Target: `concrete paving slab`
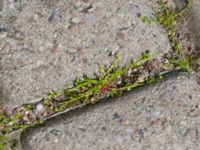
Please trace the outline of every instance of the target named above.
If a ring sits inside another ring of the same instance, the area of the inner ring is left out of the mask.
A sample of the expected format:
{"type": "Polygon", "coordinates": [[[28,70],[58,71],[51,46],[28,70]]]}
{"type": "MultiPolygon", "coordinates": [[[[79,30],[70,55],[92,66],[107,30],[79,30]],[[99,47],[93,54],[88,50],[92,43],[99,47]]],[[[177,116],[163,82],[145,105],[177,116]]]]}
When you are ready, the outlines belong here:
{"type": "Polygon", "coordinates": [[[200,28],[199,30],[200,22],[200,1],[198,0],[193,0],[193,3],[191,11],[189,15],[190,15],[189,28],[191,32],[192,37],[194,42],[197,47],[200,47],[200,28]]]}
{"type": "Polygon", "coordinates": [[[149,0],[92,0],[68,0],[70,1],[58,0],[53,1],[49,0],[41,1],[37,0],[33,1],[19,0],[21,1],[9,0],[0,0],[0,91],[1,103],[10,108],[21,104],[40,99],[52,90],[62,89],[66,85],[71,85],[71,82],[78,76],[85,74],[91,75],[99,69],[97,63],[105,64],[109,64],[113,57],[110,57],[116,52],[120,52],[121,58],[121,64],[128,62],[131,59],[138,57],[144,51],[149,50],[154,53],[155,57],[167,52],[170,50],[170,45],[162,27],[155,25],[151,26],[142,22],[138,17],[141,13],[147,16],[152,16],[152,12],[149,0]]]}
{"type": "Polygon", "coordinates": [[[72,111],[60,116],[58,116],[46,122],[43,126],[35,128],[31,128],[24,131],[21,137],[22,147],[23,150],[36,150],[40,149],[45,150],[87,150],[103,150],[138,150],[145,149],[153,150],[157,149],[162,150],[182,150],[187,149],[198,150],[200,146],[200,116],[200,88],[196,81],[194,76],[179,74],[177,75],[172,75],[164,81],[155,85],[141,88],[135,90],[122,97],[105,101],[96,105],[72,111]]]}

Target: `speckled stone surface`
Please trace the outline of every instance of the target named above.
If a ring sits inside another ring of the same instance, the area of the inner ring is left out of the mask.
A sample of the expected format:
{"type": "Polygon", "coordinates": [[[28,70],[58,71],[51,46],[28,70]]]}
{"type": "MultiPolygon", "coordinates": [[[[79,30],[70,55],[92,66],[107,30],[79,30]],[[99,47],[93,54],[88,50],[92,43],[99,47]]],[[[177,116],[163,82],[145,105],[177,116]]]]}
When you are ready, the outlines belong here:
{"type": "Polygon", "coordinates": [[[200,47],[200,27],[199,29],[200,25],[200,1],[198,0],[193,0],[193,5],[192,9],[190,13],[190,24],[189,28],[191,32],[191,34],[196,46],[199,47],[200,47]]]}
{"type": "Polygon", "coordinates": [[[70,84],[78,76],[85,74],[91,75],[95,72],[99,72],[97,63],[108,64],[113,59],[112,55],[116,52],[120,53],[121,59],[120,64],[123,64],[134,58],[138,57],[143,51],[150,50],[156,57],[170,50],[169,42],[162,28],[156,25],[148,25],[142,22],[138,17],[141,14],[152,17],[152,12],[149,0],[67,0],[35,0],[31,1],[25,0],[0,0],[0,90],[1,102],[6,106],[10,108],[24,103],[40,99],[50,91],[65,88],[63,87],[70,84]]]}
{"type": "MultiPolygon", "coordinates": [[[[105,64],[109,64],[113,58],[114,52],[120,52],[120,64],[124,64],[130,60],[137,57],[146,50],[150,50],[157,57],[170,50],[169,42],[162,28],[157,25],[149,25],[142,23],[138,16],[142,14],[153,17],[149,0],[32,0],[0,0],[0,100],[3,105],[10,108],[21,104],[35,100],[40,100],[48,92],[52,90],[61,89],[67,85],[71,85],[72,81],[78,76],[85,74],[91,75],[98,70],[97,63],[105,64]]],[[[154,85],[141,87],[125,94],[123,97],[111,99],[99,103],[95,105],[77,109],[47,120],[44,125],[34,128],[13,132],[9,136],[20,141],[22,150],[100,150],[158,150],[199,150],[200,144],[200,88],[194,75],[179,74],[170,74],[165,80],[154,85]]],[[[190,31],[195,45],[199,47],[199,12],[200,5],[199,0],[193,0],[193,6],[190,19],[190,31]]],[[[171,3],[177,8],[181,7],[183,1],[173,0],[177,3],[171,3]]],[[[37,109],[43,109],[39,105],[37,109]]]]}
{"type": "Polygon", "coordinates": [[[195,80],[195,77],[186,75],[178,74],[180,75],[172,75],[164,81],[155,85],[137,89],[126,95],[120,98],[113,99],[93,106],[91,106],[70,112],[47,121],[42,127],[28,129],[22,134],[21,139],[23,150],[36,150],[40,149],[45,150],[95,150],[143,150],[189,150],[187,149],[198,150],[200,146],[200,87],[195,80]]]}

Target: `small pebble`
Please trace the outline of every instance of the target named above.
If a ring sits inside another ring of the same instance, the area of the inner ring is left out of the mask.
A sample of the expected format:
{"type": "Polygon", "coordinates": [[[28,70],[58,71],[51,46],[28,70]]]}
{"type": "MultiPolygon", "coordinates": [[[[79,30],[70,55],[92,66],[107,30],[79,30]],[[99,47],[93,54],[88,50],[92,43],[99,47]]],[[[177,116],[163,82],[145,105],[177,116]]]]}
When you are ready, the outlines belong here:
{"type": "Polygon", "coordinates": [[[115,120],[120,119],[120,115],[118,113],[114,113],[113,116],[113,120],[115,120]]]}
{"type": "Polygon", "coordinates": [[[44,109],[44,106],[41,104],[37,104],[36,109],[39,113],[40,112],[44,109]]]}
{"type": "Polygon", "coordinates": [[[120,121],[122,125],[128,125],[130,121],[126,119],[124,120],[122,120],[120,121]]]}
{"type": "Polygon", "coordinates": [[[58,141],[58,139],[55,139],[54,142],[57,143],[58,141]]]}
{"type": "Polygon", "coordinates": [[[13,124],[12,120],[11,122],[8,123],[9,126],[12,126],[13,124]]]}

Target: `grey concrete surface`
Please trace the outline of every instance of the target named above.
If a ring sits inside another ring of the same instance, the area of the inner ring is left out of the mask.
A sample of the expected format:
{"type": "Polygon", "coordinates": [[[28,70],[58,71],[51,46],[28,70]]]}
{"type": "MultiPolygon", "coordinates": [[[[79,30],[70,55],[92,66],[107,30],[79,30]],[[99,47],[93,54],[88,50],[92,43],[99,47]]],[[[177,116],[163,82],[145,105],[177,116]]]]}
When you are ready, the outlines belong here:
{"type": "Polygon", "coordinates": [[[200,27],[199,29],[200,25],[200,1],[198,0],[193,0],[193,3],[192,8],[190,14],[191,15],[187,17],[190,17],[189,26],[189,30],[190,28],[191,35],[196,46],[199,47],[200,47],[200,27]]]}
{"type": "Polygon", "coordinates": [[[156,25],[152,26],[147,25],[138,18],[138,14],[142,14],[148,16],[152,16],[152,12],[149,0],[74,0],[42,0],[35,0],[31,1],[23,0],[0,0],[0,88],[1,102],[6,106],[10,108],[30,101],[40,99],[52,90],[62,89],[65,85],[71,85],[71,82],[78,76],[85,74],[91,75],[98,70],[97,63],[105,64],[109,64],[112,59],[111,55],[119,50],[121,58],[121,64],[127,62],[131,59],[137,57],[146,50],[151,50],[155,57],[160,55],[170,50],[169,42],[162,28],[156,25]]]}
{"type": "MultiPolygon", "coordinates": [[[[138,18],[139,14],[143,14],[148,16],[152,16],[152,12],[149,0],[44,0],[0,0],[0,101],[5,106],[10,108],[33,100],[40,100],[48,91],[59,89],[71,84],[76,77],[85,74],[91,75],[98,70],[97,63],[105,64],[109,64],[112,59],[115,52],[119,51],[121,57],[120,64],[127,63],[130,59],[138,57],[140,53],[148,49],[157,57],[160,55],[169,51],[170,47],[168,40],[162,28],[156,25],[151,26],[144,23],[138,18]]],[[[123,97],[111,99],[94,105],[68,112],[48,120],[43,126],[25,129],[21,135],[22,130],[11,133],[8,137],[17,138],[21,142],[22,150],[103,150],[150,150],[199,150],[200,144],[200,87],[197,83],[193,75],[172,74],[164,81],[155,85],[142,87],[125,94],[123,97]]],[[[190,13],[190,24],[189,28],[195,45],[199,48],[200,0],[193,0],[193,7],[190,13]]],[[[174,7],[180,8],[184,1],[174,0],[174,7]]]]}
{"type": "Polygon", "coordinates": [[[171,75],[162,82],[152,86],[143,87],[129,93],[122,97],[114,99],[92,106],[73,111],[57,117],[46,122],[43,126],[29,129],[24,131],[21,137],[22,146],[23,150],[75,150],[190,150],[199,150],[200,144],[200,87],[197,83],[194,76],[179,74],[177,75],[171,75]]]}
{"type": "Polygon", "coordinates": [[[168,1],[167,0],[169,7],[173,8],[171,9],[179,10],[183,8],[188,1],[189,0],[169,0],[168,1]]]}

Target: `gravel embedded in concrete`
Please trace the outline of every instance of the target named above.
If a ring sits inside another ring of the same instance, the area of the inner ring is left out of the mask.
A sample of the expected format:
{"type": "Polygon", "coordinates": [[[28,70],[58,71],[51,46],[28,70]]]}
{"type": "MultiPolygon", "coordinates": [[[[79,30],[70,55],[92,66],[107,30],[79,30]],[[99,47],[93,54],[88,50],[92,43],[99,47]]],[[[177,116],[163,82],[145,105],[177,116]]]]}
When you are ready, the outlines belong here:
{"type": "Polygon", "coordinates": [[[191,149],[195,150],[199,148],[200,144],[200,126],[199,128],[200,120],[200,101],[200,88],[193,76],[185,75],[179,74],[181,75],[172,75],[165,81],[152,86],[140,88],[122,97],[100,103],[96,105],[83,108],[70,112],[47,121],[43,127],[33,128],[27,130],[22,134],[21,139],[22,145],[24,150],[38,150],[36,149],[51,150],[57,149],[62,150],[69,150],[73,149],[78,150],[90,150],[97,149],[122,150],[120,149],[131,150],[148,149],[153,150],[157,149],[174,150],[191,149]]]}
{"type": "Polygon", "coordinates": [[[141,53],[147,50],[151,50],[155,57],[169,51],[170,45],[164,31],[160,26],[154,25],[150,26],[142,22],[138,17],[141,14],[148,16],[152,16],[152,12],[149,0],[92,0],[72,0],[66,1],[62,0],[28,1],[22,0],[18,1],[10,0],[0,0],[0,84],[0,88],[1,102],[6,106],[10,108],[34,100],[39,100],[52,90],[62,89],[66,85],[71,85],[71,81],[85,73],[91,75],[98,70],[97,63],[108,64],[113,59],[112,54],[119,51],[122,63],[128,62],[130,59],[138,57],[141,53]]]}
{"type": "MultiPolygon", "coordinates": [[[[151,2],[148,0],[80,0],[58,0],[32,1],[0,0],[0,101],[6,106],[10,108],[34,100],[39,100],[51,90],[63,88],[67,81],[70,86],[72,80],[84,73],[91,75],[97,71],[97,63],[108,64],[112,59],[115,52],[119,51],[121,56],[121,64],[128,62],[130,59],[138,57],[140,53],[148,49],[152,51],[155,57],[167,52],[171,49],[163,29],[160,26],[143,24],[138,17],[141,14],[148,16],[152,16],[152,11],[149,6],[151,2]]],[[[12,138],[22,137],[20,139],[23,150],[38,149],[80,150],[85,149],[109,149],[113,150],[123,149],[127,150],[152,149],[178,150],[187,149],[198,150],[200,146],[200,138],[199,134],[200,130],[200,111],[199,106],[200,92],[200,88],[193,75],[182,75],[172,76],[165,81],[149,87],[146,86],[135,90],[120,98],[116,98],[83,108],[77,109],[50,119],[43,126],[36,128],[29,128],[23,131],[22,136],[19,130],[8,135],[12,138]]],[[[189,28],[191,33],[193,41],[198,50],[199,44],[199,8],[200,4],[198,0],[193,0],[193,7],[191,13],[190,24],[189,28]]],[[[172,7],[181,8],[186,1],[173,0],[172,7]]],[[[37,105],[37,112],[43,111],[43,105],[37,105]]],[[[183,46],[187,47],[187,43],[183,46]]]]}
{"type": "Polygon", "coordinates": [[[200,45],[200,28],[199,30],[200,22],[200,1],[198,0],[193,0],[192,10],[191,11],[189,15],[190,15],[189,25],[189,29],[190,29],[193,40],[195,44],[199,49],[200,45]]]}

